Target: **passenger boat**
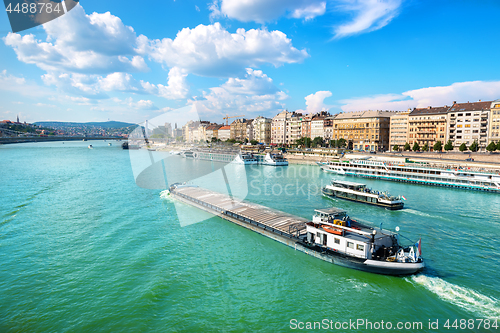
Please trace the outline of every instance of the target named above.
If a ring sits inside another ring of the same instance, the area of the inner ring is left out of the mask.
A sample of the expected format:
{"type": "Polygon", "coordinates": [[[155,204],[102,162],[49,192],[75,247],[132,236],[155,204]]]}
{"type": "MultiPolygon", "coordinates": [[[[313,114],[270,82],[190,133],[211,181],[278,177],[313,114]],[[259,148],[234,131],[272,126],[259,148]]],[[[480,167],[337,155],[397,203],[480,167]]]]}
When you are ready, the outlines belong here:
{"type": "Polygon", "coordinates": [[[324,172],[331,172],[336,174],[379,179],[413,183],[418,184],[440,186],[500,193],[500,173],[476,171],[461,167],[448,168],[432,166],[428,163],[414,163],[372,160],[368,158],[366,159],[356,159],[332,161],[328,163],[317,163],[324,172]]]}
{"type": "Polygon", "coordinates": [[[282,166],[286,166],[288,165],[288,161],[284,158],[282,154],[267,153],[262,163],[263,165],[282,166]]]}
{"type": "Polygon", "coordinates": [[[234,163],[239,164],[243,164],[247,165],[252,164],[258,164],[258,159],[253,156],[253,154],[249,153],[241,153],[237,155],[236,156],[233,162],[234,163]]]}
{"type": "Polygon", "coordinates": [[[322,190],[322,194],[327,197],[335,197],[352,201],[365,203],[382,207],[391,210],[403,209],[404,204],[401,197],[395,197],[386,192],[375,191],[366,187],[366,184],[337,180],[333,180],[331,185],[327,185],[322,190]]]}
{"type": "Polygon", "coordinates": [[[424,262],[421,256],[421,241],[407,246],[402,246],[399,241],[400,234],[363,224],[350,218],[345,211],[337,208],[317,209],[312,221],[260,205],[236,199],[227,195],[200,188],[198,186],[177,183],[171,185],[165,193],[177,200],[215,215],[284,244],[307,254],[330,263],[363,271],[389,275],[406,275],[413,274],[424,268],[424,262]]]}

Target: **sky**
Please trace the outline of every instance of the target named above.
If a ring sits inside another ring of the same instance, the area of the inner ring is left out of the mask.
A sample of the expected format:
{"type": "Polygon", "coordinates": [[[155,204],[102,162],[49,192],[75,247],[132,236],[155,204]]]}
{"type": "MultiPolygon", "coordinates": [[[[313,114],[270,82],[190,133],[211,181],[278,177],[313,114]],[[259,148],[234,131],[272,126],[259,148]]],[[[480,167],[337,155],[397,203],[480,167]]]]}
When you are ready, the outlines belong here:
{"type": "Polygon", "coordinates": [[[202,120],[222,123],[225,115],[253,118],[259,116],[272,117],[284,109],[306,113],[329,110],[331,114],[348,111],[383,110],[403,111],[409,108],[450,105],[454,101],[461,102],[500,99],[500,26],[492,14],[500,12],[500,2],[496,0],[440,0],[428,1],[406,0],[177,0],[149,1],[82,0],[73,10],[45,24],[13,34],[5,11],[0,14],[0,119],[15,120],[18,114],[21,121],[68,121],[83,122],[112,120],[139,123],[177,109],[194,106],[202,120]]]}

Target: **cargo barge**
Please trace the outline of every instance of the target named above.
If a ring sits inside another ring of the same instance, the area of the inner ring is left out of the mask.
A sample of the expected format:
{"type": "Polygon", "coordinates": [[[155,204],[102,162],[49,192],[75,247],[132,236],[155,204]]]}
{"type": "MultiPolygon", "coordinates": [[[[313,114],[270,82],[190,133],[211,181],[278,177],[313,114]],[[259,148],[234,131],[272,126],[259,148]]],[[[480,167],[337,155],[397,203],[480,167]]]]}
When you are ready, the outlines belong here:
{"type": "Polygon", "coordinates": [[[317,209],[312,221],[260,205],[235,199],[228,196],[192,185],[176,183],[169,187],[168,194],[177,200],[203,210],[277,241],[305,253],[330,263],[363,271],[380,274],[391,275],[407,275],[416,273],[425,266],[421,255],[420,241],[407,247],[399,244],[399,234],[362,224],[348,217],[345,211],[336,208],[322,209],[317,209]]]}

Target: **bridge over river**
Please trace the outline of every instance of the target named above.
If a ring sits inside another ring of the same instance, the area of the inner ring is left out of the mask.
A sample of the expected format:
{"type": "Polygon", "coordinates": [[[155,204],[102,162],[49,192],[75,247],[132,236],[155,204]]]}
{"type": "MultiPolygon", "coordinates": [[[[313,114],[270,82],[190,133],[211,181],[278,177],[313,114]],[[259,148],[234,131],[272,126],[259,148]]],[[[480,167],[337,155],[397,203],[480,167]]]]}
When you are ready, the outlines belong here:
{"type": "Polygon", "coordinates": [[[93,137],[75,136],[17,136],[15,137],[0,137],[0,144],[26,143],[27,142],[41,142],[64,141],[78,141],[89,140],[87,141],[96,140],[128,140],[122,137],[104,136],[93,137]]]}

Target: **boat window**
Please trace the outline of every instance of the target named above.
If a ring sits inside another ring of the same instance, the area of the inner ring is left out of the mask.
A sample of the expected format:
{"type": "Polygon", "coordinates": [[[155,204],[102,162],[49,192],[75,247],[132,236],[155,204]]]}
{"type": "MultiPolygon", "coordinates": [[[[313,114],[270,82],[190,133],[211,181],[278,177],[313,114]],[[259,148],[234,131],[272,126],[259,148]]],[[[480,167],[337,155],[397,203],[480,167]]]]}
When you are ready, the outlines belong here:
{"type": "Polygon", "coordinates": [[[338,238],[334,238],[334,243],[336,244],[340,244],[340,239],[338,238]]]}
{"type": "Polygon", "coordinates": [[[364,251],[364,245],[360,244],[356,244],[358,245],[356,246],[357,250],[364,251]]]}
{"type": "Polygon", "coordinates": [[[347,247],[350,248],[354,249],[354,243],[350,242],[347,242],[347,247]]]}

